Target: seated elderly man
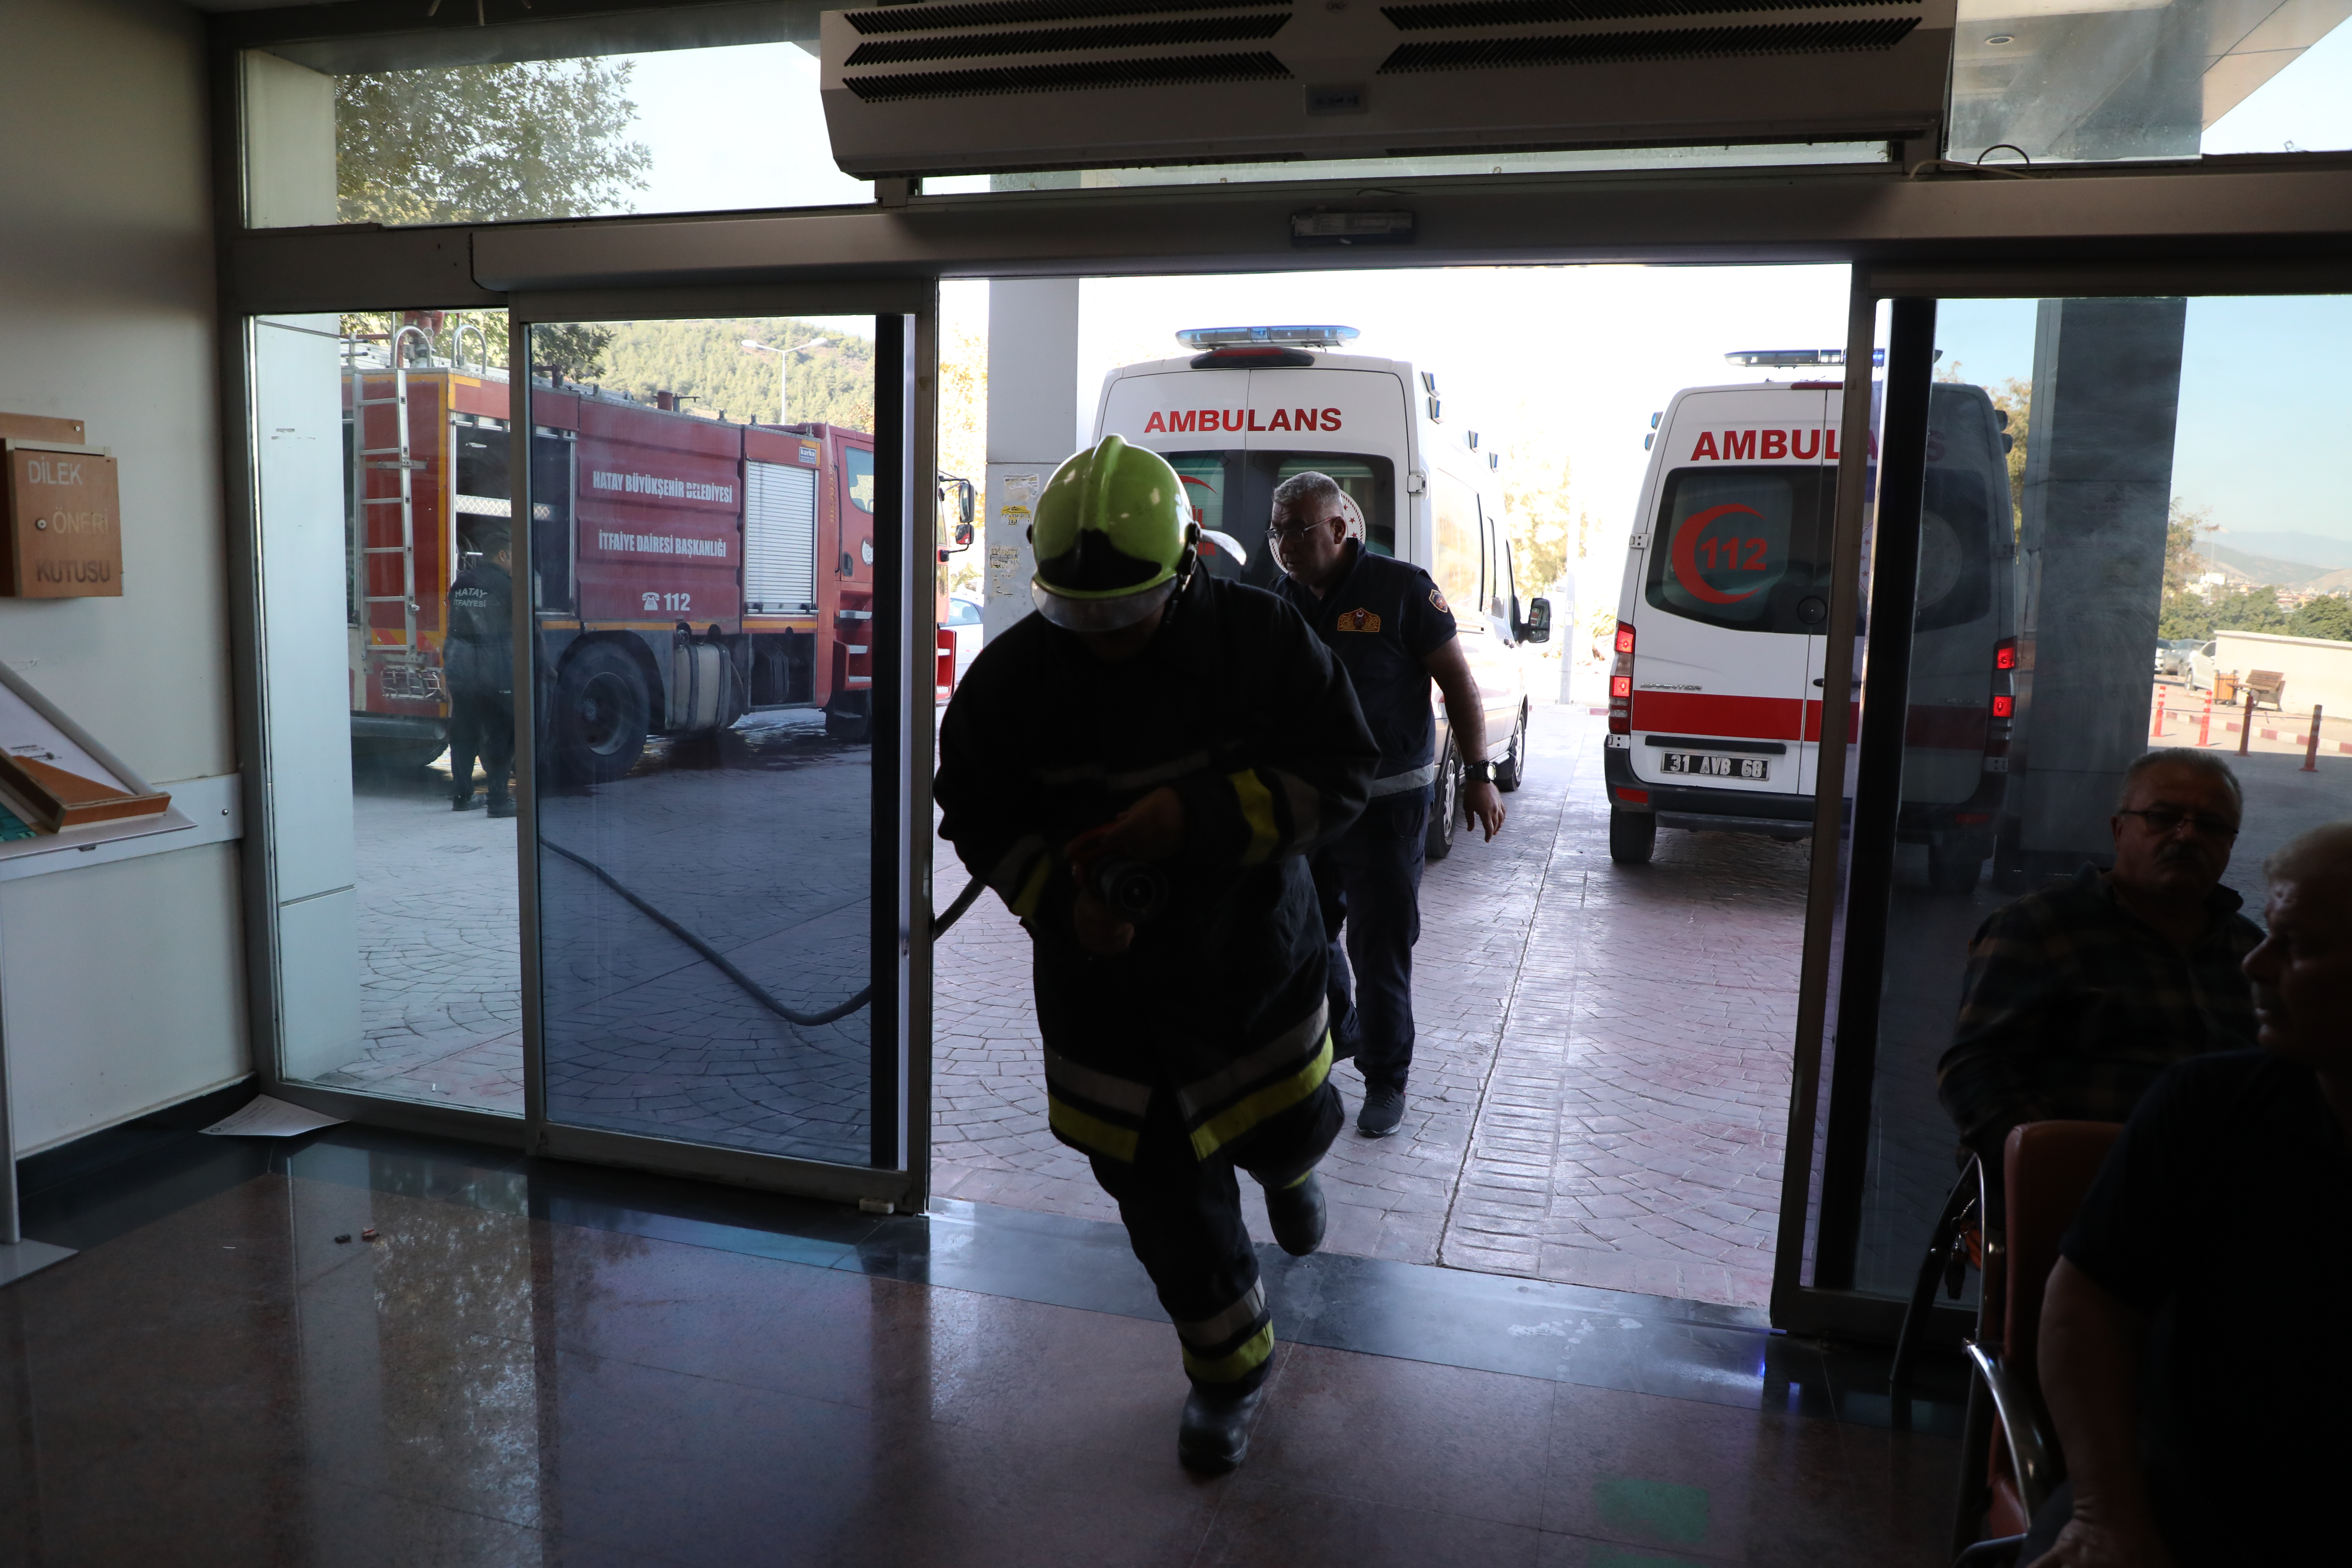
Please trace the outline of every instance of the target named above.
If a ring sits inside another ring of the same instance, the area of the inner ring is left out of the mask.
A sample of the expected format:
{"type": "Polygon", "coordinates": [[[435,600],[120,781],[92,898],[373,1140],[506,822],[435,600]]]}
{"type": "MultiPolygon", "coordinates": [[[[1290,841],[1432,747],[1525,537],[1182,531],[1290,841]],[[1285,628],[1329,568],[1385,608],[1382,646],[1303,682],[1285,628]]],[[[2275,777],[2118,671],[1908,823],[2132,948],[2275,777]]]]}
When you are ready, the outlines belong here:
{"type": "Polygon", "coordinates": [[[1996,1171],[2008,1130],[2025,1121],[2059,1119],[2123,1121],[2149,1085],[2168,1067],[2191,1056],[2253,1045],[2251,992],[2239,964],[2263,935],[2240,911],[2241,896],[2220,884],[2242,819],[2242,793],[2229,767],[2210,753],[2172,747],[2147,752],[2127,769],[2111,826],[2116,858],[2109,872],[2091,868],[2011,902],[1984,921],[1972,941],[1953,1044],[1938,1063],[1937,1095],[1968,1144],[1996,1171]]]}
{"type": "Polygon", "coordinates": [[[2261,1049],[2201,1057],[2171,1068],[2143,1099],[2105,1164],[2063,1246],[2047,1289],[2039,1342],[2041,1383],[2071,1477],[2043,1508],[2019,1561],[2055,1568],[2197,1568],[2205,1564],[2308,1564],[2352,1558],[2345,1486],[2352,1468],[2352,1364],[2341,1333],[2352,1302],[2352,821],[2306,832],[2269,858],[2268,935],[2249,957],[2261,1049]]]}

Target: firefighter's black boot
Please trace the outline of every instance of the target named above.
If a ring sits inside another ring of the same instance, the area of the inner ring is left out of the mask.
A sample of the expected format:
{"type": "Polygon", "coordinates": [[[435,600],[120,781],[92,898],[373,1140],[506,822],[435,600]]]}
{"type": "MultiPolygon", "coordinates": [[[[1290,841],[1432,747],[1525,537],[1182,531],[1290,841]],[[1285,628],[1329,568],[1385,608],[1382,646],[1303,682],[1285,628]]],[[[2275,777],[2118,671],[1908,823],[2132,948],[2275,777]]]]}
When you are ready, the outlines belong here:
{"type": "Polygon", "coordinates": [[[468,789],[461,794],[452,794],[452,810],[461,812],[474,808],[477,803],[477,796],[472,790],[468,789]]]}
{"type": "Polygon", "coordinates": [[[1317,1176],[1311,1171],[1295,1185],[1265,1188],[1266,1214],[1276,1240],[1286,1253],[1304,1258],[1318,1249],[1326,1231],[1327,1207],[1317,1176]]]}
{"type": "Polygon", "coordinates": [[[517,816],[517,805],[511,795],[504,792],[498,792],[490,795],[488,805],[488,816],[492,818],[511,818],[517,816]]]}
{"type": "Polygon", "coordinates": [[[1180,1428],[1179,1455],[1182,1465],[1202,1474],[1223,1474],[1237,1467],[1245,1458],[1249,1441],[1249,1428],[1263,1397],[1263,1384],[1238,1394],[1195,1384],[1185,1404],[1180,1428]]]}

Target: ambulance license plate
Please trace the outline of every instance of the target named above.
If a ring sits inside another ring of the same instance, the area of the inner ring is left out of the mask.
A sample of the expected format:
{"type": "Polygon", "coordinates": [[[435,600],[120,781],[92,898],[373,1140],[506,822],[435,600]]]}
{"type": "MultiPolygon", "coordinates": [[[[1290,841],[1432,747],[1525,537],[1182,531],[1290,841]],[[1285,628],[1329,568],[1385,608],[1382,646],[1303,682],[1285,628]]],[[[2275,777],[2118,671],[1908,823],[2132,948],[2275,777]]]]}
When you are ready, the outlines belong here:
{"type": "Polygon", "coordinates": [[[1769,762],[1763,759],[1671,752],[1664,753],[1664,771],[1669,773],[1754,780],[1769,779],[1769,762]]]}

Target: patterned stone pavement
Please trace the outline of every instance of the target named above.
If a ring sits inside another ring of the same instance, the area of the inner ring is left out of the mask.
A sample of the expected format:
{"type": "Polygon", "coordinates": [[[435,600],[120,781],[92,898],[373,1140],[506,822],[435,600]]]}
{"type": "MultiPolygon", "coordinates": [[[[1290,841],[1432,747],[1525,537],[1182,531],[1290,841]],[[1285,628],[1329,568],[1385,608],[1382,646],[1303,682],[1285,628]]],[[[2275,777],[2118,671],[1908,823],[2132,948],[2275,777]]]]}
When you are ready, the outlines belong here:
{"type": "MultiPolygon", "coordinates": [[[[1528,783],[1510,798],[1506,831],[1490,846],[1465,836],[1424,880],[1424,933],[1416,953],[1416,1058],[1407,1122],[1397,1137],[1372,1142],[1346,1131],[1324,1165],[1332,1250],[1746,1305],[1762,1304],[1769,1293],[1801,928],[1806,847],[1742,836],[1666,834],[1650,868],[1617,868],[1607,860],[1598,721],[1584,709],[1536,709],[1528,783]]],[[[936,963],[935,1188],[940,1194],[1093,1217],[1115,1216],[1081,1159],[1050,1140],[1026,982],[1026,940],[999,904],[985,898],[940,946],[936,963]]],[[[1339,1075],[1352,1109],[1361,1081],[1345,1067],[1339,1075]]],[[[952,897],[961,877],[942,867],[940,898],[952,897]]]]}
{"type": "Polygon", "coordinates": [[[333,1087],[520,1113],[523,1100],[514,821],[490,821],[483,811],[451,812],[446,762],[442,771],[357,778],[353,798],[364,1054],[317,1080],[333,1087]]]}

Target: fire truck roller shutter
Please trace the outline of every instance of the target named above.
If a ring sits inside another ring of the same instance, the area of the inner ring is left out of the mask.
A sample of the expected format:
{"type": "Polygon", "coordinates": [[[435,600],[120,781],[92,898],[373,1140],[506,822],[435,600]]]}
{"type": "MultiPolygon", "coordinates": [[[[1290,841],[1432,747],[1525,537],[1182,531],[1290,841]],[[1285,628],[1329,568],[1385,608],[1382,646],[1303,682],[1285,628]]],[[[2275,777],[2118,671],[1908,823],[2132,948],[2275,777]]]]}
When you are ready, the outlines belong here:
{"type": "Polygon", "coordinates": [[[744,610],[748,614],[807,614],[815,608],[816,470],[750,459],[745,464],[744,610]]]}

